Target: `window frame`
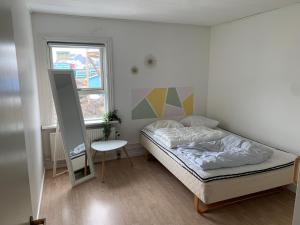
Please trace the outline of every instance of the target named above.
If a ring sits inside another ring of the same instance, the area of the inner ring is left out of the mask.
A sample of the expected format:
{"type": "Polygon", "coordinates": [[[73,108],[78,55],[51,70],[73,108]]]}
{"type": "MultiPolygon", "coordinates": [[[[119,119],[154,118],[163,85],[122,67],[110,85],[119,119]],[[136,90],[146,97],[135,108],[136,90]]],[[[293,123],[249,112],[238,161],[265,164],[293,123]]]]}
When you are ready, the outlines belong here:
{"type": "MultiPolygon", "coordinates": [[[[102,61],[107,63],[105,64],[107,65],[101,64],[103,71],[102,88],[77,88],[78,94],[105,94],[105,112],[112,111],[114,110],[113,85],[112,57],[112,42],[111,38],[79,38],[57,37],[46,37],[45,39],[46,43],[48,63],[48,68],[53,69],[52,60],[52,54],[51,47],[57,46],[63,47],[65,45],[66,47],[70,46],[71,47],[103,47],[102,61]]],[[[84,118],[85,121],[95,121],[100,120],[104,117],[99,115],[99,118],[88,119],[84,118]]]]}

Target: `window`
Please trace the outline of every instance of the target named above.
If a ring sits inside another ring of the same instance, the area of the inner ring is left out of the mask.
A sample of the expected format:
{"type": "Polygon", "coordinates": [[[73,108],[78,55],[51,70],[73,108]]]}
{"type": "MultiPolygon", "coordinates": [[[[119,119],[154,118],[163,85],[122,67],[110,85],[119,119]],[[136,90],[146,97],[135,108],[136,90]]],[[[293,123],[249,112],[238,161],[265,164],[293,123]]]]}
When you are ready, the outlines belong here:
{"type": "Polygon", "coordinates": [[[82,110],[83,116],[85,120],[99,120],[103,115],[103,114],[109,110],[109,100],[110,102],[108,79],[108,72],[107,51],[105,44],[87,44],[77,43],[55,42],[48,42],[50,53],[50,65],[52,69],[73,69],[74,71],[76,83],[82,110]]]}

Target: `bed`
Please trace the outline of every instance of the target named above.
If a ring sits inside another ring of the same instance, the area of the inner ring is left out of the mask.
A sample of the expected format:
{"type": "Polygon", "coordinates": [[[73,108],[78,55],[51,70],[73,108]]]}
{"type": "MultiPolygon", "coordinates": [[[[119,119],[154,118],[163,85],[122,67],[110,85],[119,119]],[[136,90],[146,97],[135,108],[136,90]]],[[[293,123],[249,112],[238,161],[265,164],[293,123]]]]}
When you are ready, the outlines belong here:
{"type": "Polygon", "coordinates": [[[149,130],[142,129],[140,139],[141,143],[147,150],[154,157],[161,163],[187,187],[195,195],[194,200],[194,204],[196,209],[199,213],[203,213],[211,209],[215,208],[268,193],[272,193],[281,189],[281,188],[294,182],[296,178],[296,174],[299,158],[292,154],[280,150],[274,149],[274,153],[270,159],[258,165],[249,165],[232,168],[225,168],[200,172],[195,170],[187,163],[178,157],[171,148],[167,147],[149,130]]]}

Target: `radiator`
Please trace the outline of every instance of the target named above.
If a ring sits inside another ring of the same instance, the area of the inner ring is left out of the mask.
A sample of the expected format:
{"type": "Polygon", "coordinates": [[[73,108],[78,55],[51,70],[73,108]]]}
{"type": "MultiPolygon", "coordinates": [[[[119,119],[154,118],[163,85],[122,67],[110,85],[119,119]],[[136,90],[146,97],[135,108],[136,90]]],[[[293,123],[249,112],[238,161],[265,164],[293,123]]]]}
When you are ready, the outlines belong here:
{"type": "MultiPolygon", "coordinates": [[[[95,129],[88,129],[86,130],[87,134],[87,145],[90,146],[91,141],[98,139],[103,137],[103,128],[99,128],[95,129]]],[[[66,159],[65,158],[62,140],[60,133],[59,134],[57,140],[56,155],[56,159],[57,161],[62,160],[66,159]]],[[[50,141],[51,157],[52,162],[54,159],[54,155],[55,137],[56,133],[50,133],[50,141]]],[[[113,128],[112,126],[111,131],[110,139],[115,139],[116,135],[116,130],[114,126],[113,128]]]]}

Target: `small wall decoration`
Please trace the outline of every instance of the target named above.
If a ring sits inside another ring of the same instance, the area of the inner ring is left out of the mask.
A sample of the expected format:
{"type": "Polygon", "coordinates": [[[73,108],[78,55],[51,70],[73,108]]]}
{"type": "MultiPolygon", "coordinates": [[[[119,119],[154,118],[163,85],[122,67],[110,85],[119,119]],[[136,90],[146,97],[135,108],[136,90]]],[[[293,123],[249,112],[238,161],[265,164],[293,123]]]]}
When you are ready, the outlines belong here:
{"type": "Polygon", "coordinates": [[[172,87],[168,88],[140,88],[132,90],[132,120],[140,119],[161,118],[175,117],[178,116],[192,115],[194,107],[194,99],[192,89],[191,87],[172,87]]]}
{"type": "Polygon", "coordinates": [[[150,68],[151,67],[152,67],[156,66],[157,62],[156,58],[154,56],[150,55],[149,55],[145,57],[145,62],[144,60],[145,66],[146,66],[150,68]]]}
{"type": "Polygon", "coordinates": [[[138,71],[138,67],[134,66],[131,68],[131,73],[134,75],[138,74],[139,70],[138,71]]]}

